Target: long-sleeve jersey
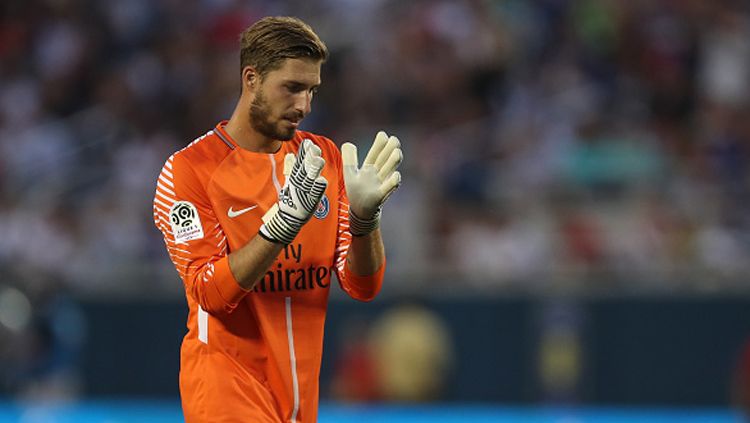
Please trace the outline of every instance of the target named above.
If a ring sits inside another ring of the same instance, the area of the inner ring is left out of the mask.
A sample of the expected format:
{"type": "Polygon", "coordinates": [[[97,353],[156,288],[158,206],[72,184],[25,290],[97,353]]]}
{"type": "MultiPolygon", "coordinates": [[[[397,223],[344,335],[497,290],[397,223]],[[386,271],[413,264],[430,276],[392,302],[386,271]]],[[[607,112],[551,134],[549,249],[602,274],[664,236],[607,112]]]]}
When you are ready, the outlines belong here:
{"type": "Polygon", "coordinates": [[[348,232],[348,202],[343,178],[340,152],[330,139],[298,130],[292,140],[284,142],[278,152],[271,154],[252,152],[239,147],[224,129],[225,122],[221,122],[212,130],[168,158],[158,178],[154,204],[154,222],[163,234],[168,253],[184,284],[189,310],[186,335],[181,348],[180,390],[186,422],[311,422],[316,421],[324,325],[332,273],[336,273],[342,289],[353,298],[364,301],[372,300],[381,288],[385,264],[373,276],[355,276],[345,263],[352,235],[348,232]],[[229,268],[228,254],[241,248],[258,233],[262,217],[278,200],[278,194],[284,183],[283,164],[286,153],[296,153],[305,138],[320,146],[326,163],[322,173],[330,183],[316,211],[291,244],[285,247],[263,277],[248,292],[239,285],[229,268]]]}

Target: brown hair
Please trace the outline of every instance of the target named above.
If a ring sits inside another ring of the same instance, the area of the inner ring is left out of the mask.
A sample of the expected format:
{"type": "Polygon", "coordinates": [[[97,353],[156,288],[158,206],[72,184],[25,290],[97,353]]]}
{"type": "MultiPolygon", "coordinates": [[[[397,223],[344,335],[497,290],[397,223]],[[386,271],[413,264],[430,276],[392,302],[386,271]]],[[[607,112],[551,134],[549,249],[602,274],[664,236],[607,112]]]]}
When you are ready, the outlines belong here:
{"type": "Polygon", "coordinates": [[[290,58],[309,58],[315,60],[325,61],[328,56],[327,48],[310,26],[297,18],[291,17],[265,17],[253,24],[242,33],[240,38],[241,50],[240,54],[241,70],[248,66],[253,66],[260,76],[265,76],[268,72],[279,68],[284,60],[290,58]]]}

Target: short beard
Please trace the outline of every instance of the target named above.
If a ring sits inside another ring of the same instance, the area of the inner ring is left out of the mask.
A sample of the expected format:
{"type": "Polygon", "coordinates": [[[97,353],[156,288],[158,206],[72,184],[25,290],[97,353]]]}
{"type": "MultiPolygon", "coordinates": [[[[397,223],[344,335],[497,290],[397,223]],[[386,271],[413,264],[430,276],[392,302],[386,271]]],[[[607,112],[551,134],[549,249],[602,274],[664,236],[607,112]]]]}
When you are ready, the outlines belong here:
{"type": "Polygon", "coordinates": [[[270,119],[271,111],[269,106],[263,96],[262,91],[259,90],[250,106],[249,116],[251,125],[253,129],[264,136],[274,140],[287,141],[293,138],[296,130],[292,128],[289,130],[281,130],[270,119]]]}

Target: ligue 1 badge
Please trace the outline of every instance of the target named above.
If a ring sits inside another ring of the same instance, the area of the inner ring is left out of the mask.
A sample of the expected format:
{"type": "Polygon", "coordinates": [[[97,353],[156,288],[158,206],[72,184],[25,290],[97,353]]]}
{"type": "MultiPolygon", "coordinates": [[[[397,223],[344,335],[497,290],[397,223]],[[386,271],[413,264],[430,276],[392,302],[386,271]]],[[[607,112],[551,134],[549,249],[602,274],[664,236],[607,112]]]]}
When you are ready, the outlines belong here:
{"type": "Polygon", "coordinates": [[[204,233],[197,209],[192,203],[185,201],[176,201],[170,210],[170,219],[172,226],[172,231],[176,244],[185,243],[191,240],[204,238],[204,233]]]}
{"type": "Polygon", "coordinates": [[[330,204],[328,199],[326,195],[324,194],[319,203],[316,210],[315,209],[314,216],[318,219],[323,219],[328,216],[330,208],[330,204]]]}

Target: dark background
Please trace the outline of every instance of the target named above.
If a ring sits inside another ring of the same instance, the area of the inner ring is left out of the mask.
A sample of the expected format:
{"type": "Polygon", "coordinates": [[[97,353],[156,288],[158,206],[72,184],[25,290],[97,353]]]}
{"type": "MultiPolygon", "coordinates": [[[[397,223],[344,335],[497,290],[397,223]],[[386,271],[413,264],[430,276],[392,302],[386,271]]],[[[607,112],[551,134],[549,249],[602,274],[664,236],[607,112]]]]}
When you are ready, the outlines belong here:
{"type": "MultiPolygon", "coordinates": [[[[726,406],[729,402],[733,365],[750,329],[748,300],[721,297],[655,298],[600,298],[565,300],[563,306],[585,316],[580,323],[582,351],[586,358],[575,401],[583,404],[616,405],[726,406]]],[[[456,363],[449,373],[447,387],[442,399],[446,401],[519,403],[530,404],[545,401],[545,394],[539,383],[537,360],[541,326],[539,316],[542,310],[557,306],[561,299],[513,298],[437,298],[420,301],[445,320],[455,342],[456,363]]],[[[122,396],[143,396],[168,397],[177,395],[179,344],[184,333],[185,305],[179,301],[145,303],[119,302],[84,302],[81,307],[90,320],[90,340],[84,349],[82,370],[87,383],[86,394],[97,397],[122,396]]],[[[399,300],[386,299],[370,304],[361,304],[351,300],[336,300],[330,304],[321,382],[323,399],[330,399],[329,389],[339,347],[342,326],[349,319],[373,319],[399,300]]]]}

